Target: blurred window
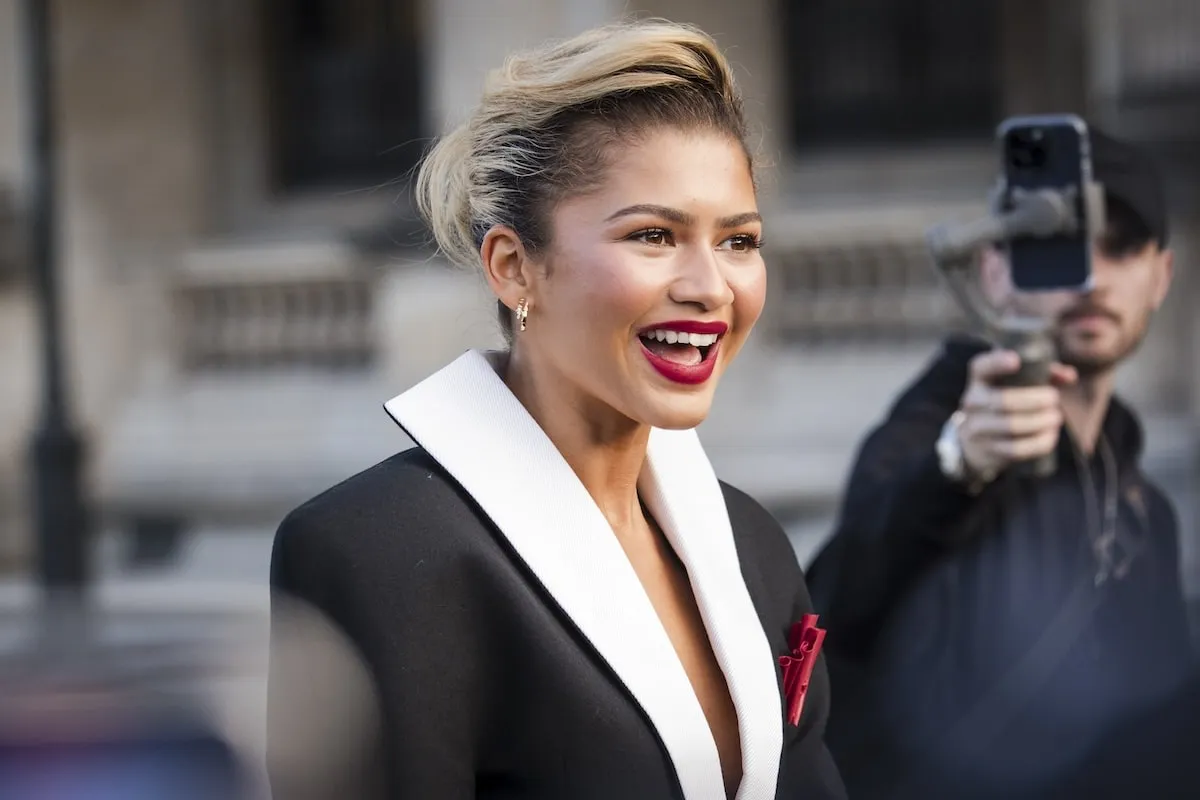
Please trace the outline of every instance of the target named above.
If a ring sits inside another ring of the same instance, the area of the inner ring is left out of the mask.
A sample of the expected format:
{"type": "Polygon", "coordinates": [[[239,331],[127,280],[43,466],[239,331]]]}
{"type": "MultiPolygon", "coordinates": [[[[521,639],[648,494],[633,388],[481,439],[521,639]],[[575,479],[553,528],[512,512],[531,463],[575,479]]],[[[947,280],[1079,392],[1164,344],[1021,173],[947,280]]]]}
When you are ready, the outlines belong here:
{"type": "Polygon", "coordinates": [[[785,65],[784,83],[790,105],[790,138],[794,148],[943,141],[989,134],[1002,112],[999,0],[786,0],[778,4],[783,23],[785,65]]]}
{"type": "Polygon", "coordinates": [[[1194,106],[1200,79],[1200,4],[1175,0],[1140,0],[1139,4],[1118,4],[1113,9],[1115,15],[1111,29],[1116,42],[1105,42],[1116,47],[1115,57],[1119,65],[1120,99],[1134,105],[1152,105],[1160,103],[1168,107],[1177,103],[1194,106]]]}
{"type": "Polygon", "coordinates": [[[399,178],[414,165],[422,150],[422,59],[417,0],[266,0],[269,71],[275,185],[283,190],[371,185],[399,178]]]}

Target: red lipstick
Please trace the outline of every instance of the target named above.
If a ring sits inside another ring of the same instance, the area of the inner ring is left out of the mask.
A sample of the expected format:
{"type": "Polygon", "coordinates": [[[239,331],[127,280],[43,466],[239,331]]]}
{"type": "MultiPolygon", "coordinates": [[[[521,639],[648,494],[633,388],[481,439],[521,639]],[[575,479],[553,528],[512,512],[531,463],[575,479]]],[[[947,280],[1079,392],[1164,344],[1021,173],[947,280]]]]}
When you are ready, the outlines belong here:
{"type": "Polygon", "coordinates": [[[639,331],[639,341],[643,354],[652,367],[661,375],[671,381],[686,385],[698,385],[707,381],[714,372],[721,341],[720,338],[713,344],[702,350],[702,360],[695,364],[683,364],[663,357],[648,348],[641,336],[655,330],[666,330],[687,333],[724,335],[728,329],[727,323],[680,320],[660,323],[645,327],[639,331]]]}

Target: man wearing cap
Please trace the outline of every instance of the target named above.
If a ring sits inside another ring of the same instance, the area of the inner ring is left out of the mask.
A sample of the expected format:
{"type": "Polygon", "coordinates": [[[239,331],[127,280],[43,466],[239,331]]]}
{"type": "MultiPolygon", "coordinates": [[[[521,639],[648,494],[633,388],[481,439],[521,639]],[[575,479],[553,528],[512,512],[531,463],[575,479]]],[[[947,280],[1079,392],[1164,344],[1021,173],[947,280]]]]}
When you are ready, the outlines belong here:
{"type": "Polygon", "coordinates": [[[827,738],[853,798],[1065,798],[1064,777],[1084,768],[1087,755],[1119,721],[1177,689],[1190,667],[1189,634],[1179,572],[1177,521],[1169,501],[1141,472],[1142,431],[1133,411],[1114,396],[1114,370],[1137,350],[1172,281],[1164,186],[1145,153],[1091,128],[1093,171],[1105,189],[1106,225],[1094,248],[1092,289],[1085,293],[1016,293],[1001,252],[987,251],[980,266],[985,289],[1001,309],[1053,316],[1059,359],[1050,386],[1002,388],[997,379],[1018,369],[1017,356],[971,338],[952,338],[863,442],[847,487],[837,529],[809,572],[809,584],[828,633],[825,644],[835,699],[827,738]],[[1054,451],[1058,470],[1048,478],[1026,477],[1008,466],[1054,451]]]}

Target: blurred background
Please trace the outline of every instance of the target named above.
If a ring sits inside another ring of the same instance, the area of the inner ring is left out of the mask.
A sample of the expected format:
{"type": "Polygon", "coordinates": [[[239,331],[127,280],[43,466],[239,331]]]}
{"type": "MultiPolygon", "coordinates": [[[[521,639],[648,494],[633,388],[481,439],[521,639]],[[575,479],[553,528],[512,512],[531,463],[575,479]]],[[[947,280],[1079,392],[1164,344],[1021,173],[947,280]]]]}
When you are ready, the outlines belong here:
{"type": "Polygon", "coordinates": [[[1155,149],[1170,176],[1178,281],[1143,350],[1119,377],[1121,390],[1143,415],[1148,435],[1146,468],[1167,490],[1181,515],[1185,585],[1200,597],[1200,539],[1197,535],[1197,420],[1200,413],[1198,244],[1200,235],[1200,4],[1187,0],[649,0],[60,0],[46,3],[0,0],[0,603],[11,623],[35,604],[38,574],[31,441],[45,413],[37,274],[57,273],[67,421],[82,441],[83,496],[97,603],[125,614],[134,638],[151,610],[167,631],[204,630],[208,620],[264,615],[271,535],[284,512],[307,497],[409,445],[381,404],[469,347],[499,344],[492,305],[480,277],[451,269],[434,255],[410,202],[408,174],[431,138],[462,118],[477,98],[485,72],[512,50],[636,12],[696,23],[720,40],[738,69],[762,151],[770,300],[753,345],[730,372],[701,434],[721,476],[761,499],[785,522],[803,561],[831,530],[838,495],[857,444],[957,317],[926,256],[922,238],[929,224],[979,213],[997,169],[993,126],[1010,114],[1070,111],[1155,149]],[[38,97],[49,102],[56,183],[54,260],[39,265],[29,232],[36,207],[29,132],[38,97]],[[47,5],[50,80],[33,80],[22,8],[47,5]]]}

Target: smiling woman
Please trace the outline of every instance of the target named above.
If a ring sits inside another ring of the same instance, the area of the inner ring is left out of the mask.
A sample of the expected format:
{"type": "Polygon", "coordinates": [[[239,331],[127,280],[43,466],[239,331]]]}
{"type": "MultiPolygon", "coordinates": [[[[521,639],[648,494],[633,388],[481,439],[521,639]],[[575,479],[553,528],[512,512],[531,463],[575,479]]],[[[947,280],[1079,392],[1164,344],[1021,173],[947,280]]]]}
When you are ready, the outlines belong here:
{"type": "MultiPolygon", "coordinates": [[[[277,535],[271,576],[276,590],[314,606],[358,648],[377,685],[382,724],[376,772],[347,777],[380,797],[491,798],[839,798],[845,793],[822,739],[830,701],[820,638],[800,569],[781,527],[761,506],[714,475],[694,429],[708,414],[718,379],[743,346],[764,306],[762,228],[739,94],[727,62],[709,37],[692,27],[651,21],[609,26],[511,59],[488,80],[481,102],[468,121],[435,144],[420,169],[418,202],[444,254],[483,275],[496,295],[510,348],[503,352],[471,352],[384,405],[417,446],[336,486],[288,515],[277,535]]],[[[306,667],[283,655],[273,661],[274,686],[304,686],[286,674],[306,667]]],[[[271,707],[295,714],[307,697],[272,694],[271,707]]]]}

